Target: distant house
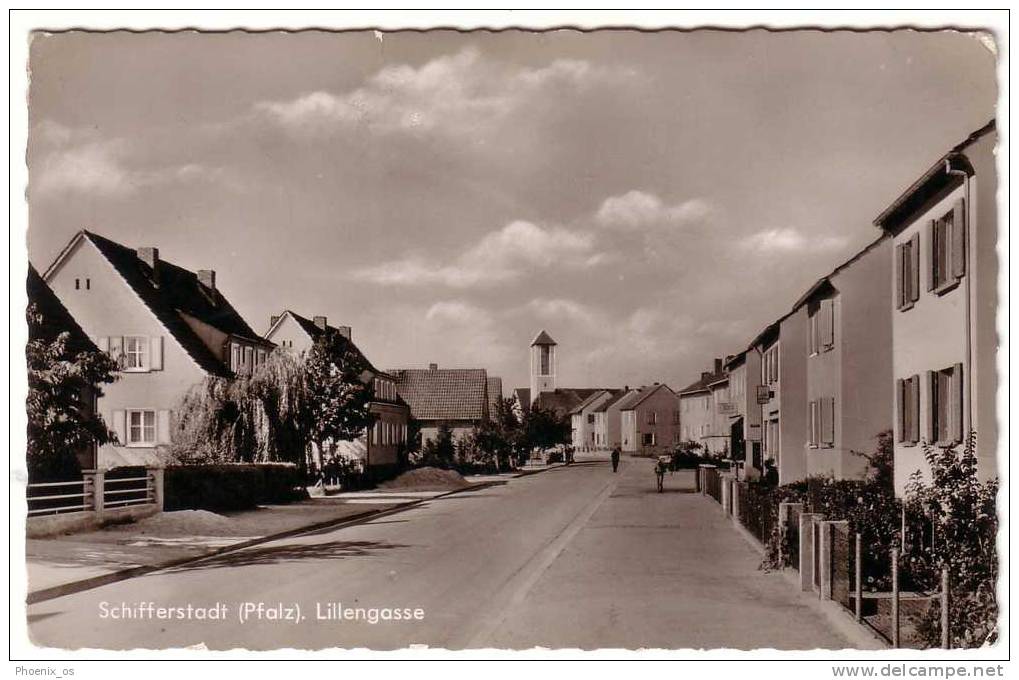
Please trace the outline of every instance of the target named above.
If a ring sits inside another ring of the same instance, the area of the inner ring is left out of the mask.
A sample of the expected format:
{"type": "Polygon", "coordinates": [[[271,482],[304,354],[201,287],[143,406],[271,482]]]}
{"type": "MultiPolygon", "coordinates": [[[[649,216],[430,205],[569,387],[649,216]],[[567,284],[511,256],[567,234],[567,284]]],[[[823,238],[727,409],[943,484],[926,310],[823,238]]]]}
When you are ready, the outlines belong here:
{"type": "Polygon", "coordinates": [[[622,451],[629,453],[639,453],[643,455],[659,455],[671,452],[678,439],[677,435],[680,425],[680,407],[678,395],[666,385],[657,383],[650,386],[642,387],[638,396],[621,411],[622,451]]]}
{"type": "MultiPolygon", "coordinates": [[[[35,268],[29,264],[27,283],[27,296],[29,304],[42,319],[42,327],[31,322],[28,327],[30,341],[51,342],[64,333],[68,334],[66,348],[68,354],[76,355],[82,352],[98,352],[99,350],[44,281],[35,268]]],[[[87,414],[96,413],[98,391],[94,385],[87,387],[79,396],[80,412],[87,414]]],[[[96,468],[97,454],[97,447],[93,444],[75,452],[81,470],[92,470],[96,468]]]]}
{"type": "Polygon", "coordinates": [[[729,377],[729,402],[731,406],[728,415],[729,441],[729,449],[733,458],[743,462],[742,469],[745,478],[757,478],[764,472],[763,459],[761,423],[761,406],[757,400],[761,379],[760,356],[753,350],[746,350],[728,357],[723,368],[729,377]]]}
{"type": "Polygon", "coordinates": [[[157,247],[130,248],[83,229],[74,236],[42,277],[98,349],[108,352],[121,364],[120,380],[105,387],[97,408],[116,436],[116,443],[102,446],[96,454],[96,467],[104,469],[128,465],[157,465],[163,462],[159,449],[169,443],[174,408],[188,390],[207,376],[228,376],[253,370],[275,346],[258,335],[231,305],[217,285],[214,270],[188,271],[161,258],[157,247]]]}
{"type": "MultiPolygon", "coordinates": [[[[398,396],[394,377],[374,367],[353,340],[350,326],[329,326],[326,316],[315,316],[310,319],[285,309],[281,314],[272,316],[265,338],[285,350],[299,354],[309,351],[317,338],[328,330],[334,331],[346,339],[352,351],[356,353],[367,366],[370,374],[364,378],[371,381],[373,397],[369,408],[374,418],[374,425],[363,436],[352,442],[336,442],[337,453],[343,457],[359,460],[368,467],[389,467],[397,465],[399,448],[406,443],[408,434],[409,408],[398,396]]],[[[322,465],[321,454],[315,451],[316,465],[322,465]]]]}
{"type": "Polygon", "coordinates": [[[723,456],[729,452],[728,429],[723,433],[719,432],[719,416],[716,401],[721,388],[727,385],[727,377],[724,371],[721,360],[716,360],[714,370],[709,372],[702,372],[700,379],[689,385],[678,392],[680,407],[679,440],[693,442],[701,445],[705,453],[717,456],[723,456]]]}
{"type": "Polygon", "coordinates": [[[518,419],[522,421],[530,411],[531,405],[530,388],[514,388],[512,396],[514,413],[518,419]]]}
{"type": "Polygon", "coordinates": [[[598,450],[605,450],[621,443],[620,418],[619,409],[613,407],[630,394],[637,391],[631,391],[628,387],[617,391],[609,398],[601,401],[599,405],[593,409],[594,448],[598,450]]]}
{"type": "Polygon", "coordinates": [[[592,451],[599,448],[596,411],[598,407],[612,400],[619,390],[606,389],[594,392],[570,411],[572,434],[572,445],[576,450],[585,451],[592,451]]]}
{"type": "MultiPolygon", "coordinates": [[[[600,421],[603,428],[604,441],[607,448],[619,447],[621,451],[624,446],[622,426],[622,414],[640,395],[640,389],[626,389],[620,394],[618,399],[603,404],[604,411],[601,415],[600,421]]],[[[599,420],[599,414],[596,412],[596,427],[599,420]]]]}
{"type": "Polygon", "coordinates": [[[426,369],[393,369],[386,372],[395,378],[397,393],[409,407],[411,416],[420,423],[422,443],[434,439],[440,426],[445,424],[452,429],[455,438],[461,438],[471,433],[474,428],[483,424],[489,417],[488,377],[486,369],[441,369],[434,363],[426,369]]]}
{"type": "Polygon", "coordinates": [[[999,188],[995,165],[998,136],[994,120],[940,157],[874,221],[891,239],[892,272],[888,282],[892,320],[892,372],[887,389],[894,396],[895,490],[901,494],[908,479],[916,471],[929,475],[921,444],[945,447],[961,444],[972,431],[978,435],[978,474],[985,479],[997,475],[998,416],[995,408],[998,383],[997,366],[998,261],[996,253],[1000,233],[996,195],[999,188]]]}

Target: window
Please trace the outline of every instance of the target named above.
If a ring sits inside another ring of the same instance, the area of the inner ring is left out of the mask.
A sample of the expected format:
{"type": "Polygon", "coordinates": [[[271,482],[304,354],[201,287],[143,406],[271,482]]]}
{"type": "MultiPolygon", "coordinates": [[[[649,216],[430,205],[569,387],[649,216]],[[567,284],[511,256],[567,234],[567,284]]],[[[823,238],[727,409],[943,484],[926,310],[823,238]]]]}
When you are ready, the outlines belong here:
{"type": "Polygon", "coordinates": [[[808,351],[810,356],[818,355],[823,352],[831,350],[834,346],[834,300],[826,297],[810,307],[808,322],[808,351]]]}
{"type": "Polygon", "coordinates": [[[964,203],[962,198],[955,203],[954,208],[940,218],[928,221],[928,245],[927,256],[928,290],[941,294],[955,287],[959,280],[965,273],[966,258],[965,253],[965,235],[966,237],[964,203]]]}
{"type": "Polygon", "coordinates": [[[779,379],[779,345],[774,345],[764,352],[762,364],[762,377],[765,384],[770,385],[776,384],[779,379]]]}
{"type": "Polygon", "coordinates": [[[647,414],[647,423],[652,425],[657,424],[658,420],[657,419],[657,412],[653,411],[649,411],[647,414]]]}
{"type": "Polygon", "coordinates": [[[914,233],[909,240],[896,246],[896,299],[897,309],[904,310],[910,309],[919,297],[919,252],[920,246],[918,233],[914,233]]]}
{"type": "Polygon", "coordinates": [[[80,290],[80,280],[79,278],[75,278],[75,290],[80,290]]]}
{"type": "Polygon", "coordinates": [[[156,445],[156,412],[152,410],[132,410],[127,412],[127,445],[156,445]]]}
{"type": "Polygon", "coordinates": [[[131,371],[140,371],[147,370],[149,363],[149,341],[148,337],[136,336],[128,336],[124,338],[124,370],[131,371]]]}
{"type": "Polygon", "coordinates": [[[643,433],[643,446],[656,446],[656,440],[655,433],[651,432],[652,433],[643,433]]]}
{"type": "Polygon", "coordinates": [[[952,367],[936,371],[928,371],[927,376],[930,397],[928,401],[928,441],[939,446],[951,446],[962,442],[962,364],[956,364],[952,367]]]}
{"type": "Polygon", "coordinates": [[[809,415],[808,446],[811,448],[818,448],[820,440],[820,403],[816,400],[809,401],[809,415]]]}
{"type": "Polygon", "coordinates": [[[587,417],[587,422],[588,424],[592,424],[595,422],[595,418],[594,414],[588,414],[587,417]]]}
{"type": "Polygon", "coordinates": [[[681,421],[681,415],[678,409],[673,412],[673,425],[679,425],[681,421]]]}
{"type": "Polygon", "coordinates": [[[918,374],[908,378],[897,380],[896,389],[897,435],[897,441],[907,445],[914,445],[919,441],[920,381],[918,374]]]}
{"type": "Polygon", "coordinates": [[[551,346],[544,345],[539,348],[540,364],[540,375],[551,375],[551,346]]]}
{"type": "Polygon", "coordinates": [[[90,290],[90,278],[86,278],[86,290],[90,290]]]}

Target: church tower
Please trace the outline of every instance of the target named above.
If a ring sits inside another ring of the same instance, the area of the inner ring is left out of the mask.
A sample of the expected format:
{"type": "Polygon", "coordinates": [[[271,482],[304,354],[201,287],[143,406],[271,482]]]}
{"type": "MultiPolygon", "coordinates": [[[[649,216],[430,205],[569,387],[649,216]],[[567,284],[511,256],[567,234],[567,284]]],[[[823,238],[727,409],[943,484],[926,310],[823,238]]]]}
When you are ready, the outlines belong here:
{"type": "Polygon", "coordinates": [[[530,348],[530,396],[532,405],[542,392],[556,390],[556,342],[548,335],[546,331],[542,330],[533,341],[530,348]]]}

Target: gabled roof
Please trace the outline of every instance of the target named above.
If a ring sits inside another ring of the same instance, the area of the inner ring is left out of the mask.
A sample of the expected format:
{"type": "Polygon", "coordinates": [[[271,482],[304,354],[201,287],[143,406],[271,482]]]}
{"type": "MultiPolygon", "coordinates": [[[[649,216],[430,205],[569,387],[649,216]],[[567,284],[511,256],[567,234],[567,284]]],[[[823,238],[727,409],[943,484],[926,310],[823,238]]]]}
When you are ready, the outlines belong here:
{"type": "Polygon", "coordinates": [[[549,336],[545,330],[541,330],[532,342],[530,346],[543,346],[541,345],[554,346],[558,344],[549,336]]]}
{"type": "MultiPolygon", "coordinates": [[[[286,308],[266,332],[266,338],[282,323],[287,316],[291,317],[297,324],[313,341],[328,330],[340,334],[339,329],[327,323],[325,329],[319,327],[314,321],[296,313],[286,308]]],[[[387,373],[376,368],[353,341],[341,335],[349,345],[351,351],[357,355],[371,371],[377,374],[385,374],[387,373]]]]}
{"type": "Polygon", "coordinates": [[[575,407],[593,394],[604,391],[604,388],[558,388],[553,391],[547,391],[540,393],[535,401],[536,406],[545,410],[551,410],[561,417],[568,415],[575,407]]]}
{"type": "Polygon", "coordinates": [[[45,282],[33,266],[29,264],[26,289],[29,304],[33,304],[37,313],[41,315],[43,324],[41,329],[37,323],[28,323],[28,340],[44,340],[48,341],[65,332],[69,334],[67,345],[69,352],[76,354],[82,352],[99,351],[94,343],[79,325],[49,286],[45,282]]]}
{"type": "Polygon", "coordinates": [[[692,383],[678,392],[680,396],[703,392],[710,392],[709,385],[719,381],[724,377],[725,373],[710,373],[704,375],[698,380],[692,383]]]}
{"type": "Polygon", "coordinates": [[[513,391],[514,396],[519,403],[522,411],[524,415],[529,411],[531,404],[530,388],[515,388],[513,391]]]}
{"type": "Polygon", "coordinates": [[[637,401],[640,397],[642,391],[635,389],[624,394],[619,400],[615,402],[614,407],[621,411],[629,410],[633,403],[637,401]]]}
{"type": "Polygon", "coordinates": [[[631,410],[635,409],[654,394],[663,389],[666,390],[674,396],[678,396],[674,391],[665,384],[663,383],[654,385],[648,386],[642,388],[633,402],[628,404],[625,408],[621,408],[620,410],[631,410]]]}
{"type": "Polygon", "coordinates": [[[396,381],[398,394],[409,406],[413,417],[420,420],[452,421],[457,420],[482,420],[488,415],[487,374],[485,369],[437,369],[395,369],[387,371],[396,381]]]}
{"type": "Polygon", "coordinates": [[[874,221],[874,226],[894,233],[904,225],[912,215],[916,214],[929,204],[932,199],[945,190],[957,185],[962,180],[948,170],[962,171],[969,175],[975,173],[964,153],[966,149],[984,137],[996,132],[996,121],[992,119],[986,125],[975,131],[940,158],[915,182],[910,186],[883,211],[874,221]]]}
{"type": "Polygon", "coordinates": [[[576,415],[582,413],[582,411],[590,406],[595,401],[603,395],[605,391],[596,391],[586,397],[570,411],[570,415],[576,415]]]}
{"type": "Polygon", "coordinates": [[[627,390],[619,390],[609,398],[606,400],[596,408],[595,408],[593,412],[598,413],[606,412],[609,408],[629,395],[631,392],[627,390]]]}
{"type": "Polygon", "coordinates": [[[196,274],[161,258],[156,273],[138,257],[137,251],[89,231],[83,230],[76,234],[43,276],[47,280],[79,241],[86,240],[94,246],[152,312],[174,338],[202,369],[211,374],[225,376],[231,375],[229,369],[201,339],[181,315],[187,315],[226,334],[267,346],[273,345],[256,334],[218,289],[210,290],[200,283],[196,274]]]}
{"type": "Polygon", "coordinates": [[[817,294],[835,288],[831,279],[850,266],[858,261],[872,250],[883,241],[890,237],[887,232],[881,235],[862,249],[848,259],[837,266],[827,275],[819,279],[800,297],[792,307],[792,311],[795,311],[812,300],[817,294]]]}

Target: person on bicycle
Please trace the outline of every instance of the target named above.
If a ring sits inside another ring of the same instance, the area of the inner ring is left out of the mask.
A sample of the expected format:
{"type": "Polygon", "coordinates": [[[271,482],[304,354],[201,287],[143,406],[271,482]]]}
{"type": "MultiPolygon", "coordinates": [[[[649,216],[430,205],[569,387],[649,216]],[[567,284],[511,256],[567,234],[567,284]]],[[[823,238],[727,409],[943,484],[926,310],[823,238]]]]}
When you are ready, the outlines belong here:
{"type": "Polygon", "coordinates": [[[664,477],[669,465],[667,456],[660,456],[655,467],[655,471],[657,482],[657,489],[660,494],[664,489],[664,477]]]}

